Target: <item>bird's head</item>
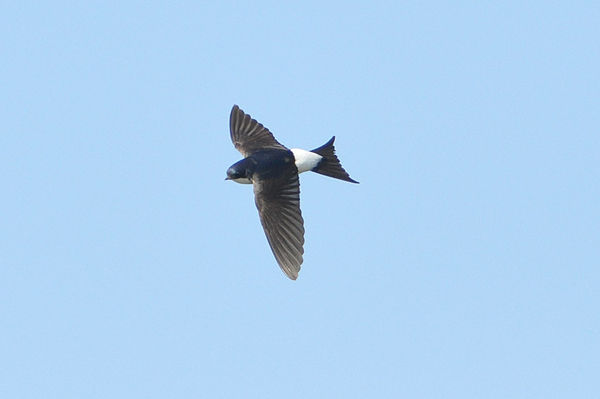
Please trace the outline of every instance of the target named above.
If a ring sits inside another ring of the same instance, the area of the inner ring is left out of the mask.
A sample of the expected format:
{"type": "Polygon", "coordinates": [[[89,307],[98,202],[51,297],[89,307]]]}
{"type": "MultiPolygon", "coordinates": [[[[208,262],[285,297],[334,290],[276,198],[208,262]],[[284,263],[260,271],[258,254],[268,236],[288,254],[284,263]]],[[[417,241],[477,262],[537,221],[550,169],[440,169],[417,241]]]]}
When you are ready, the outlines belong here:
{"type": "Polygon", "coordinates": [[[238,162],[228,168],[227,172],[227,176],[225,180],[232,180],[238,183],[245,184],[252,184],[251,174],[248,169],[246,164],[247,164],[245,159],[238,162]]]}

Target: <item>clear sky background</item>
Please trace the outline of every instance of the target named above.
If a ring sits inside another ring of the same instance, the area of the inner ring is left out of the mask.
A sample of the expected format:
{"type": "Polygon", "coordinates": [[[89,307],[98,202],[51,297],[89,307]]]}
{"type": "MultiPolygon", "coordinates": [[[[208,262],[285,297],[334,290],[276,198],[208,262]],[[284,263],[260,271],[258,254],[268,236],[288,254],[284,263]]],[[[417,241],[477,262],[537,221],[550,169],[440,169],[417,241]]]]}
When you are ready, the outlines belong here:
{"type": "Polygon", "coordinates": [[[422,2],[377,1],[37,2],[11,1],[0,4],[0,398],[593,398],[600,389],[600,3],[574,1],[422,2]],[[290,281],[277,267],[259,222],[251,187],[224,181],[226,169],[241,158],[229,140],[228,117],[234,103],[267,126],[284,145],[311,150],[335,135],[338,157],[359,186],[309,173],[301,175],[301,202],[306,228],[305,260],[298,281],[290,281]]]}

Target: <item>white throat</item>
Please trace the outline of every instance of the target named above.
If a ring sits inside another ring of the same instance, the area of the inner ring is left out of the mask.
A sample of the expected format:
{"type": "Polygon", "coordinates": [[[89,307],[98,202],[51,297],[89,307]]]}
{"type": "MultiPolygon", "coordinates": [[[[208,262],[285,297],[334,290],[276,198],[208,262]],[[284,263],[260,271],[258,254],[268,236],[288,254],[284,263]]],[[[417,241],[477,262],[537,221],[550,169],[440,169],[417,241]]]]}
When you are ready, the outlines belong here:
{"type": "Polygon", "coordinates": [[[240,178],[236,179],[230,179],[237,183],[244,184],[252,184],[252,181],[250,179],[246,178],[240,178]]]}
{"type": "Polygon", "coordinates": [[[321,155],[308,151],[300,149],[295,148],[291,150],[294,156],[296,165],[299,173],[310,171],[316,167],[323,157],[321,155]]]}

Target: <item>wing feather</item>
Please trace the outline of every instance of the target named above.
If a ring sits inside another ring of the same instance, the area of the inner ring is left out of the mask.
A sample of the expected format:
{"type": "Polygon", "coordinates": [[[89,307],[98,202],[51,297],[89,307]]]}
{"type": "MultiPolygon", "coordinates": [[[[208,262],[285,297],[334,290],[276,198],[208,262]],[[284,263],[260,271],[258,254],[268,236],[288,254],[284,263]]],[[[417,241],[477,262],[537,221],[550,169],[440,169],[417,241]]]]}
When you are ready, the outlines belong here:
{"type": "Polygon", "coordinates": [[[286,150],[288,149],[277,141],[269,130],[249,115],[244,113],[237,105],[234,105],[231,111],[230,118],[230,133],[231,139],[236,149],[245,157],[254,153],[260,150],[273,149],[282,149],[286,150]]]}
{"type": "Polygon", "coordinates": [[[254,181],[254,188],[256,205],[258,209],[261,222],[271,249],[282,271],[291,279],[295,280],[298,276],[303,260],[304,229],[299,200],[299,181],[297,172],[284,179],[263,181],[259,179],[254,181]]]}

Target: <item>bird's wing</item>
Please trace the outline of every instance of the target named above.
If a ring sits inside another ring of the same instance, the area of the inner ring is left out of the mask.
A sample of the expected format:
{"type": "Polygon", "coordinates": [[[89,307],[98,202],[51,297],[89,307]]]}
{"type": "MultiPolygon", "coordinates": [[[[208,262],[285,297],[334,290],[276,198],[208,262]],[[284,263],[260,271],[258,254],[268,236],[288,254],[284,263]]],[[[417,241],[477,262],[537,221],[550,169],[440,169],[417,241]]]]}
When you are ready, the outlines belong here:
{"type": "Polygon", "coordinates": [[[269,149],[282,149],[286,150],[287,148],[275,140],[273,134],[265,127],[254,119],[249,115],[244,113],[237,105],[234,105],[231,111],[230,118],[230,133],[232,141],[236,149],[241,152],[244,158],[260,150],[269,149]]]}
{"type": "Polygon", "coordinates": [[[272,180],[254,180],[255,203],[258,209],[261,222],[270,246],[275,257],[283,272],[291,279],[296,280],[303,260],[304,229],[299,200],[299,180],[297,172],[290,177],[272,180]]]}

